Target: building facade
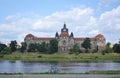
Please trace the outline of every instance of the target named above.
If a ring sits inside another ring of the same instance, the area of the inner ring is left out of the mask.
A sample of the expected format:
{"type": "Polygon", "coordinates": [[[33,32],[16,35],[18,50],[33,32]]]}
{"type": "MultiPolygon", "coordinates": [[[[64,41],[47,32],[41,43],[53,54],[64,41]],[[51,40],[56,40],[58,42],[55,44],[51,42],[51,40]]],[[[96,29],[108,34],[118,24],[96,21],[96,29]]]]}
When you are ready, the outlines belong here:
{"type": "MultiPolygon", "coordinates": [[[[62,30],[61,28],[61,33],[60,34],[57,32],[56,31],[55,37],[51,38],[47,37],[49,38],[45,38],[41,37],[42,38],[38,37],[35,37],[35,36],[31,34],[27,34],[24,40],[26,43],[28,47],[31,43],[35,43],[40,44],[43,42],[49,43],[51,41],[49,40],[56,39],[58,40],[58,52],[69,52],[70,49],[73,48],[73,47],[76,43],[84,53],[85,50],[81,45],[84,41],[86,38],[79,37],[78,39],[78,37],[74,37],[74,35],[72,31],[69,35],[69,31],[67,27],[66,28],[66,24],[64,24],[62,30]]],[[[91,43],[91,49],[88,50],[91,52],[96,50],[101,51],[105,50],[106,43],[106,39],[105,38],[102,34],[99,34],[94,37],[92,38],[89,38],[91,43]]]]}

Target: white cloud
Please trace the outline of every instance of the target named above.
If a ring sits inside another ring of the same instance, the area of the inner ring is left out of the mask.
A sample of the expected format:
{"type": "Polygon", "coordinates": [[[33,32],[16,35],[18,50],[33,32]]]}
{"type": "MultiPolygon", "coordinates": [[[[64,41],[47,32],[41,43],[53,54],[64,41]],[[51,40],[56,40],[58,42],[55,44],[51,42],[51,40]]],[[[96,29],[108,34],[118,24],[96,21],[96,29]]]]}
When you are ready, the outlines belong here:
{"type": "Polygon", "coordinates": [[[101,6],[107,7],[112,6],[109,4],[115,4],[115,3],[120,1],[118,0],[99,0],[98,5],[101,6]]]}
{"type": "Polygon", "coordinates": [[[99,30],[93,30],[88,33],[88,34],[93,36],[94,35],[95,36],[100,33],[99,30]]]}
{"type": "Polygon", "coordinates": [[[106,36],[110,41],[115,42],[113,41],[120,38],[119,32],[120,34],[120,6],[118,7],[113,9],[113,10],[106,12],[102,14],[101,15],[99,19],[99,23],[98,21],[99,26],[101,26],[101,31],[104,32],[106,36]]]}
{"type": "Polygon", "coordinates": [[[73,32],[75,36],[80,36],[78,37],[84,36],[82,37],[94,36],[99,33],[103,33],[108,40],[113,42],[115,40],[120,38],[120,36],[118,35],[120,32],[120,7],[117,7],[110,11],[105,12],[100,15],[100,17],[94,17],[94,9],[90,8],[74,8],[70,10],[66,11],[58,12],[52,14],[48,16],[42,17],[38,17],[36,16],[31,18],[25,17],[19,14],[15,15],[11,15],[6,17],[5,23],[0,23],[0,38],[2,38],[1,41],[8,42],[8,41],[16,39],[18,41],[23,41],[26,34],[31,33],[36,36],[40,36],[40,37],[44,36],[45,37],[49,36],[50,37],[54,37],[55,32],[60,32],[60,30],[63,26],[63,23],[66,22],[68,29],[69,27],[70,32],[73,32]],[[111,37],[112,35],[112,39],[111,37]]]}

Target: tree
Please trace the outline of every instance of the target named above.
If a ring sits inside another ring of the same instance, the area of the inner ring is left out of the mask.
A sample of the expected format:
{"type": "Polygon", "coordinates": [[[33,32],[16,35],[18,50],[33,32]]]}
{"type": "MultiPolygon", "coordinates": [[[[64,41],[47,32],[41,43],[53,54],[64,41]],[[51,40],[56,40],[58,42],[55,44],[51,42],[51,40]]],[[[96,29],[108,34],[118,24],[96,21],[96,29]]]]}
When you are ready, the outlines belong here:
{"type": "Polygon", "coordinates": [[[37,45],[39,53],[40,52],[47,52],[48,50],[48,44],[44,42],[42,42],[42,43],[37,45]]]}
{"type": "Polygon", "coordinates": [[[35,44],[31,43],[28,47],[28,52],[36,52],[37,48],[37,44],[35,44]]]}
{"type": "Polygon", "coordinates": [[[21,49],[20,47],[21,52],[24,52],[26,50],[27,44],[24,42],[21,43],[21,49]]]}
{"type": "Polygon", "coordinates": [[[10,47],[5,47],[1,52],[1,54],[5,55],[6,54],[11,54],[11,52],[12,52],[10,47]]]}
{"type": "Polygon", "coordinates": [[[114,52],[119,53],[120,53],[120,44],[116,44],[118,43],[114,44],[113,49],[114,52]]]}
{"type": "Polygon", "coordinates": [[[11,40],[10,47],[12,52],[16,51],[17,49],[17,44],[16,40],[12,41],[11,40]]]}
{"type": "Polygon", "coordinates": [[[113,49],[114,52],[120,53],[120,41],[119,39],[118,43],[114,44],[113,49]]]}
{"type": "Polygon", "coordinates": [[[79,54],[81,52],[80,48],[76,43],[71,50],[70,48],[70,53],[73,52],[71,53],[76,52],[74,53],[79,54]]]}
{"type": "Polygon", "coordinates": [[[50,53],[53,53],[58,52],[58,41],[56,39],[52,39],[51,41],[50,39],[50,53]]]}
{"type": "Polygon", "coordinates": [[[81,44],[84,49],[85,47],[86,51],[85,51],[87,54],[88,50],[89,49],[91,48],[91,43],[89,42],[91,42],[89,38],[86,38],[82,44],[81,44]]]}
{"type": "Polygon", "coordinates": [[[0,43],[0,53],[3,49],[4,51],[4,48],[8,47],[4,44],[0,43]]]}
{"type": "Polygon", "coordinates": [[[111,47],[110,48],[111,44],[109,41],[106,45],[106,49],[105,52],[108,53],[112,52],[112,48],[111,47]]]}

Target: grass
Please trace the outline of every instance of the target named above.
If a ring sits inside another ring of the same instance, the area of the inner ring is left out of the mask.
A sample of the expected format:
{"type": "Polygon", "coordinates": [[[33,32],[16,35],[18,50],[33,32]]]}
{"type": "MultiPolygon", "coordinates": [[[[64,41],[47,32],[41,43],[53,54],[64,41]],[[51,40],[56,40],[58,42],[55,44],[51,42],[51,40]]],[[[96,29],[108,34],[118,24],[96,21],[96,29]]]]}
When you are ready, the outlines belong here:
{"type": "Polygon", "coordinates": [[[107,54],[103,55],[100,53],[93,53],[95,54],[91,53],[82,53],[78,55],[72,54],[62,53],[64,54],[55,53],[57,54],[47,54],[33,53],[29,53],[27,52],[23,53],[17,52],[15,52],[9,55],[5,55],[1,57],[0,56],[0,60],[15,60],[30,61],[61,61],[59,62],[69,61],[67,62],[74,61],[86,62],[95,61],[120,61],[120,54],[112,53],[107,54]]]}
{"type": "Polygon", "coordinates": [[[87,73],[91,74],[120,74],[120,70],[110,70],[106,71],[91,71],[87,73]]]}
{"type": "Polygon", "coordinates": [[[56,73],[46,72],[38,72],[24,73],[19,73],[21,72],[15,73],[5,73],[7,72],[3,73],[0,73],[0,75],[17,75],[30,74],[102,74],[115,75],[120,74],[120,70],[110,70],[106,71],[91,71],[83,73],[79,73],[65,72],[60,72],[56,73]]]}

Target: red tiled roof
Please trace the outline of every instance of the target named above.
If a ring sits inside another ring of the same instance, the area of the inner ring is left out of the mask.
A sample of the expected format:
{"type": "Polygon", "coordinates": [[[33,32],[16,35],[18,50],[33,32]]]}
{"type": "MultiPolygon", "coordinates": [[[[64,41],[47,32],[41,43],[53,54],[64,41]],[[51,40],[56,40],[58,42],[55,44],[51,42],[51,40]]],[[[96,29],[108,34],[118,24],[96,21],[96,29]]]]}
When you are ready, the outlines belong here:
{"type": "Polygon", "coordinates": [[[74,38],[75,41],[84,40],[86,39],[84,38],[74,38]]]}
{"type": "Polygon", "coordinates": [[[90,38],[90,40],[95,41],[93,40],[97,40],[94,38],[90,38]]]}
{"type": "Polygon", "coordinates": [[[61,32],[61,36],[69,36],[67,32],[61,32]]]}
{"type": "Polygon", "coordinates": [[[53,39],[55,38],[43,38],[45,37],[40,38],[36,37],[31,34],[27,34],[26,37],[27,38],[33,38],[35,40],[46,40],[44,41],[53,39]]]}
{"type": "MultiPolygon", "coordinates": [[[[85,40],[87,38],[74,38],[75,41],[85,40]]],[[[94,41],[96,39],[94,38],[90,38],[90,40],[94,41]]]]}
{"type": "Polygon", "coordinates": [[[101,38],[105,37],[101,34],[96,35],[98,36],[94,36],[97,38],[101,38]]]}
{"type": "Polygon", "coordinates": [[[46,40],[44,41],[55,39],[53,38],[40,38],[34,37],[34,40],[46,40]]]}
{"type": "Polygon", "coordinates": [[[26,37],[29,38],[34,37],[32,34],[27,34],[26,37]]]}

